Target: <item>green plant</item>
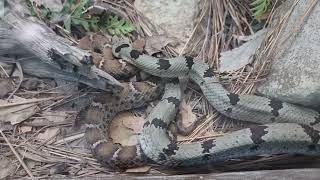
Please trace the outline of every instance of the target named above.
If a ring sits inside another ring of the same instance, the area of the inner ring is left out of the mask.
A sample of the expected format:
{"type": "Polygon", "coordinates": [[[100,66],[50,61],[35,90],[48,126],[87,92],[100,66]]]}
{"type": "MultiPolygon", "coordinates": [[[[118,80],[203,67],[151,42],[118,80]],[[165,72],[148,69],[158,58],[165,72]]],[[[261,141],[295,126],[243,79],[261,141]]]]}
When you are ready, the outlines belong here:
{"type": "Polygon", "coordinates": [[[41,5],[34,4],[31,0],[27,0],[27,3],[33,16],[38,16],[39,18],[46,19],[54,23],[62,23],[64,28],[71,33],[71,27],[75,27],[79,26],[84,28],[87,31],[93,30],[94,31],[101,29],[108,32],[113,35],[116,34],[125,34],[133,31],[134,27],[132,23],[128,20],[122,19],[117,16],[113,16],[110,14],[103,13],[102,15],[87,15],[86,13],[82,13],[89,7],[89,0],[65,0],[62,10],[58,12],[54,12],[47,8],[41,5]]]}
{"type": "Polygon", "coordinates": [[[268,10],[271,6],[272,2],[272,0],[254,0],[250,5],[254,7],[250,10],[253,12],[253,16],[257,19],[259,20],[268,10]]]}
{"type": "Polygon", "coordinates": [[[106,27],[105,27],[108,32],[113,35],[115,34],[117,35],[122,34],[126,34],[130,32],[134,31],[135,28],[134,28],[133,24],[129,21],[125,19],[119,19],[119,17],[118,16],[114,16],[110,15],[108,21],[107,19],[106,27]]]}
{"type": "Polygon", "coordinates": [[[40,5],[36,6],[29,0],[25,1],[27,2],[27,5],[29,8],[32,16],[39,16],[41,18],[46,18],[50,17],[51,13],[50,9],[46,8],[44,5],[40,5]]]}

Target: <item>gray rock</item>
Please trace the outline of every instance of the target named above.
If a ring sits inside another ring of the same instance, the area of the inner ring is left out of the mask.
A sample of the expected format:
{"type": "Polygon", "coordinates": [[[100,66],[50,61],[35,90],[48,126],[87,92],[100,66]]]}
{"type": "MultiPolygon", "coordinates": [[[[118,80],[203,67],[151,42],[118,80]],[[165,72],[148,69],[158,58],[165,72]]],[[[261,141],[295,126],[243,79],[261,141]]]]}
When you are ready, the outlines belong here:
{"type": "MultiPolygon", "coordinates": [[[[163,33],[167,33],[169,37],[175,37],[181,41],[182,46],[187,40],[191,35],[194,27],[196,16],[199,11],[199,0],[176,0],[172,1],[164,0],[135,0],[134,6],[155,25],[158,27],[158,31],[162,34],[163,33]]],[[[182,49],[182,47],[178,47],[178,49],[182,49]]]]}
{"type": "MultiPolygon", "coordinates": [[[[300,25],[301,18],[303,18],[312,1],[306,0],[301,0],[294,9],[283,32],[280,36],[280,42],[275,50],[277,54],[273,60],[271,71],[266,81],[258,87],[258,91],[265,95],[283,100],[289,102],[309,106],[319,106],[320,104],[320,55],[320,23],[319,19],[320,15],[320,3],[316,4],[309,17],[307,17],[300,30],[295,29],[300,25]],[[296,31],[296,34],[292,33],[296,31]]],[[[286,9],[290,8],[293,1],[286,1],[279,10],[280,14],[279,18],[283,18],[283,14],[287,12],[286,9]]]]}

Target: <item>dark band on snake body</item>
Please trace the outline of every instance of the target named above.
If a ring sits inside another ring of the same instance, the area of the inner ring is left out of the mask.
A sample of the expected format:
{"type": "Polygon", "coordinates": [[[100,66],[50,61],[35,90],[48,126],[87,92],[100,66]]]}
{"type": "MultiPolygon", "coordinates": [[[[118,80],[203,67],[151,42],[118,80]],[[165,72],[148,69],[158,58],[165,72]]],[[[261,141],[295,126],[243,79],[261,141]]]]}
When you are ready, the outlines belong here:
{"type": "Polygon", "coordinates": [[[142,53],[136,50],[132,50],[130,53],[131,58],[136,59],[137,59],[142,55],[144,55],[142,53]]]}
{"type": "Polygon", "coordinates": [[[185,56],[187,66],[189,70],[191,70],[194,63],[194,61],[193,57],[189,56],[185,56]]]}
{"type": "Polygon", "coordinates": [[[203,142],[202,142],[201,146],[203,149],[202,153],[209,153],[210,152],[210,148],[211,150],[215,145],[214,140],[212,139],[208,140],[207,140],[203,142]]]}
{"type": "Polygon", "coordinates": [[[163,153],[168,156],[171,156],[176,154],[175,151],[179,150],[179,148],[177,144],[175,143],[177,142],[171,141],[170,144],[168,144],[167,148],[165,148],[163,149],[163,153]]]}
{"type": "Polygon", "coordinates": [[[165,154],[163,153],[159,153],[158,158],[159,161],[165,161],[167,158],[165,154]]]}
{"type": "Polygon", "coordinates": [[[237,104],[240,100],[239,95],[234,93],[230,93],[226,95],[229,97],[230,103],[232,105],[237,105],[237,104]]]}
{"type": "Polygon", "coordinates": [[[262,126],[256,126],[252,128],[250,128],[251,134],[251,138],[255,145],[256,144],[260,144],[264,142],[266,142],[261,138],[269,132],[265,130],[269,127],[265,126],[261,125],[262,126]]]}
{"type": "Polygon", "coordinates": [[[280,116],[279,115],[279,110],[283,108],[283,102],[275,99],[271,99],[270,102],[269,106],[272,108],[271,113],[276,117],[280,116]]]}
{"type": "Polygon", "coordinates": [[[166,98],[168,102],[174,104],[176,108],[179,107],[180,103],[180,100],[175,97],[169,97],[167,98],[166,98]]]}
{"type": "Polygon", "coordinates": [[[151,122],[151,125],[153,125],[157,128],[167,129],[167,124],[162,120],[158,118],[154,118],[151,122]]]}
{"type": "Polygon", "coordinates": [[[170,60],[162,59],[158,59],[158,61],[157,65],[159,65],[158,68],[160,70],[168,70],[169,69],[171,65],[169,61],[170,60]]]}
{"type": "Polygon", "coordinates": [[[119,46],[115,49],[116,54],[117,53],[119,53],[120,52],[122,48],[127,48],[131,46],[128,44],[123,44],[119,46]]]}
{"type": "Polygon", "coordinates": [[[203,75],[204,78],[209,78],[214,77],[213,68],[210,68],[206,70],[203,75]]]}
{"type": "Polygon", "coordinates": [[[150,124],[150,122],[148,121],[146,121],[143,126],[143,128],[148,127],[150,124]]]}
{"type": "Polygon", "coordinates": [[[301,126],[304,130],[307,135],[308,133],[308,135],[312,140],[313,143],[316,144],[319,142],[320,138],[320,131],[316,130],[313,128],[309,126],[302,124],[301,125],[301,126]]]}

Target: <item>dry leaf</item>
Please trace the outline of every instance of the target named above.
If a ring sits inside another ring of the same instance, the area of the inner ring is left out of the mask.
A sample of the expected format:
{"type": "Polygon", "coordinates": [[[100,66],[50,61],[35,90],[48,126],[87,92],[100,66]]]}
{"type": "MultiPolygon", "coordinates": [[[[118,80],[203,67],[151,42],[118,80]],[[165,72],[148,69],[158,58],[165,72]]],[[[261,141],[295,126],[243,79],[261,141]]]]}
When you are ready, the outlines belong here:
{"type": "Polygon", "coordinates": [[[78,47],[82,49],[94,51],[96,49],[102,50],[105,45],[107,44],[111,44],[110,40],[104,35],[101,33],[89,33],[89,34],[85,36],[81,39],[79,40],[78,47]]]}
{"type": "Polygon", "coordinates": [[[110,136],[113,140],[114,143],[119,143],[124,146],[129,146],[136,145],[138,142],[138,135],[141,131],[143,126],[144,120],[142,117],[138,117],[128,112],[124,112],[119,114],[118,114],[113,120],[110,126],[110,136]]]}
{"type": "Polygon", "coordinates": [[[137,134],[142,132],[143,126],[145,122],[145,119],[144,118],[140,116],[136,116],[131,113],[127,113],[131,115],[127,115],[124,117],[122,117],[122,119],[124,126],[132,130],[133,130],[133,132],[137,134]]]}
{"type": "Polygon", "coordinates": [[[37,139],[43,142],[49,141],[48,143],[50,144],[50,141],[55,140],[52,138],[55,137],[57,134],[59,130],[59,128],[53,127],[51,128],[49,128],[44,131],[46,132],[40,133],[38,134],[37,139]]]}
{"type": "Polygon", "coordinates": [[[32,126],[22,126],[18,129],[21,130],[18,132],[22,133],[31,132],[32,130],[32,126]]]}
{"type": "Polygon", "coordinates": [[[1,100],[0,99],[0,103],[2,107],[0,107],[0,121],[5,122],[9,122],[13,125],[17,124],[27,119],[33,115],[41,109],[34,103],[20,104],[27,100],[29,101],[32,99],[26,99],[15,96],[14,97],[11,101],[13,102],[8,103],[7,101],[1,100]],[[18,103],[21,105],[10,105],[13,103],[18,103]]]}
{"type": "Polygon", "coordinates": [[[183,99],[180,105],[179,112],[181,114],[182,122],[182,126],[184,127],[188,127],[195,123],[197,121],[197,117],[192,111],[192,107],[186,103],[185,99],[183,99]]]}
{"type": "Polygon", "coordinates": [[[229,51],[223,52],[221,53],[220,64],[220,72],[230,72],[235,71],[252,62],[252,57],[260,46],[266,34],[266,30],[260,30],[260,31],[253,35],[243,38],[242,36],[242,39],[250,40],[240,46],[229,51]]]}
{"type": "Polygon", "coordinates": [[[126,170],[126,173],[146,173],[150,171],[151,167],[152,166],[144,166],[140,167],[132,168],[126,170]]]}
{"type": "Polygon", "coordinates": [[[115,59],[113,57],[112,48],[110,47],[107,47],[103,48],[103,57],[107,59],[115,59]]]}
{"type": "Polygon", "coordinates": [[[155,36],[152,36],[147,38],[146,40],[145,51],[146,51],[151,55],[158,52],[161,52],[161,49],[169,44],[174,44],[172,43],[178,42],[176,38],[172,37],[168,37],[167,35],[159,35],[155,36]]]}
{"type": "Polygon", "coordinates": [[[135,40],[132,44],[133,48],[140,51],[143,51],[143,49],[146,44],[146,43],[145,39],[139,39],[135,40]]]}

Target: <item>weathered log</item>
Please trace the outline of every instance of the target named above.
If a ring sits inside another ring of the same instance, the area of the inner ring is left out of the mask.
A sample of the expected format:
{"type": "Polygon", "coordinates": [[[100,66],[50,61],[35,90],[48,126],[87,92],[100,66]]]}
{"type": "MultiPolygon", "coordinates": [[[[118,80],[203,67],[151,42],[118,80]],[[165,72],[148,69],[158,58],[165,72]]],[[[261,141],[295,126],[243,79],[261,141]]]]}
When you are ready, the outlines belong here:
{"type": "Polygon", "coordinates": [[[11,0],[6,2],[8,3],[7,9],[0,21],[0,56],[13,56],[17,57],[25,73],[39,77],[64,79],[64,80],[80,82],[99,89],[110,91],[117,91],[122,88],[119,82],[106,72],[100,70],[93,65],[91,56],[88,52],[78,48],[70,41],[56,34],[42,22],[34,17],[26,16],[29,12],[23,0],[11,0]]]}

